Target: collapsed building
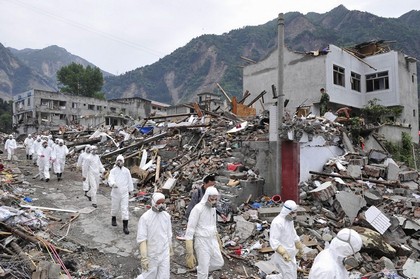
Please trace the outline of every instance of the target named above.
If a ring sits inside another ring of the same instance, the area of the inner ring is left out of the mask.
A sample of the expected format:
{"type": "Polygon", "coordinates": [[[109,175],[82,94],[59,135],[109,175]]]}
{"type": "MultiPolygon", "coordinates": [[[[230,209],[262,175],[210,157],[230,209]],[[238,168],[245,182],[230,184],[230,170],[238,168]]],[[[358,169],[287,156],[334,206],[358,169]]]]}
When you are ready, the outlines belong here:
{"type": "MultiPolygon", "coordinates": [[[[199,185],[204,174],[214,173],[222,196],[218,206],[230,219],[226,224],[219,220],[219,228],[223,242],[223,254],[229,267],[218,273],[224,277],[261,278],[277,272],[269,260],[273,252],[268,243],[270,222],[280,212],[281,204],[289,193],[272,191],[274,153],[270,144],[273,132],[274,99],[257,102],[264,94],[253,95],[249,93],[241,100],[229,99],[233,110],[209,111],[207,107],[196,104],[184,106],[185,110],[171,115],[146,117],[138,124],[124,131],[129,136],[114,140],[121,135],[102,128],[92,133],[81,134],[65,132],[60,135],[71,148],[72,161],[86,144],[98,143],[102,161],[107,168],[111,167],[117,154],[123,154],[137,184],[137,194],[130,207],[146,206],[151,194],[156,188],[165,193],[171,205],[168,210],[173,217],[174,230],[185,228],[184,213],[191,189],[199,185]],[[255,97],[245,106],[246,98],[255,97]],[[235,266],[243,267],[240,272],[235,266]]],[[[315,89],[312,95],[299,87],[307,77],[296,83],[296,95],[291,95],[293,83],[286,86],[287,105],[282,134],[285,152],[289,151],[291,156],[282,158],[291,163],[289,175],[297,192],[297,200],[300,205],[297,219],[295,223],[298,233],[306,247],[305,256],[299,266],[299,277],[304,278],[308,274],[314,258],[322,250],[341,228],[350,227],[358,231],[363,239],[363,248],[356,256],[362,264],[353,271],[353,278],[419,278],[419,251],[420,207],[419,176],[417,170],[393,159],[382,143],[380,135],[388,139],[398,139],[403,131],[412,135],[412,130],[417,128],[417,107],[401,117],[400,125],[375,125],[367,122],[363,129],[363,144],[351,135],[351,122],[343,124],[317,115],[319,92],[315,89]],[[298,92],[306,92],[301,98],[313,97],[313,101],[303,111],[298,92]]],[[[350,95],[348,103],[335,87],[346,90],[347,65],[324,59],[337,59],[337,55],[350,59],[364,69],[366,65],[356,56],[331,45],[325,53],[295,54],[302,62],[322,59],[328,69],[336,69],[333,64],[344,68],[343,84],[336,84],[331,75],[325,73],[325,81],[318,86],[326,88],[332,103],[339,107],[346,104],[360,109],[370,98],[365,91],[350,95]],[[359,103],[352,103],[357,98],[359,103]]],[[[403,106],[405,96],[413,98],[411,90],[401,90],[403,81],[418,84],[412,78],[415,73],[415,61],[391,51],[391,63],[384,68],[405,66],[402,71],[405,78],[395,71],[388,72],[388,83],[388,89],[379,90],[389,102],[384,104],[403,106]]],[[[31,183],[13,177],[13,170],[3,174],[2,185],[4,204],[12,208],[13,200],[25,207],[23,199],[31,183]]],[[[18,222],[14,210],[5,206],[2,230],[9,232],[1,241],[6,249],[11,242],[8,235],[21,235],[22,227],[12,228],[18,222]]],[[[275,69],[274,65],[266,71],[257,71],[249,76],[261,82],[244,81],[250,92],[261,92],[255,86],[265,81],[266,91],[272,85],[275,69]],[[273,75],[265,80],[259,74],[273,75]]],[[[170,268],[175,278],[185,278],[187,271],[180,263],[173,261],[170,268]]],[[[185,253],[181,238],[175,241],[175,255],[179,258],[185,253]]],[[[33,230],[43,228],[42,221],[49,219],[39,214],[28,217],[39,221],[33,230]]],[[[42,235],[58,245],[63,233],[51,234],[42,235]]],[[[13,259],[24,256],[9,249],[5,253],[13,259]]],[[[48,222],[72,222],[71,217],[64,215],[61,221],[48,220],[48,222]]],[[[411,110],[412,103],[404,106],[404,110],[411,110]]],[[[286,65],[300,65],[294,60],[286,65]]],[[[360,84],[360,90],[367,90],[365,85],[360,84]]],[[[253,70],[261,65],[249,65],[253,70]]],[[[7,273],[11,265],[2,268],[7,273]]],[[[39,266],[32,267],[41,273],[39,266]]]]}

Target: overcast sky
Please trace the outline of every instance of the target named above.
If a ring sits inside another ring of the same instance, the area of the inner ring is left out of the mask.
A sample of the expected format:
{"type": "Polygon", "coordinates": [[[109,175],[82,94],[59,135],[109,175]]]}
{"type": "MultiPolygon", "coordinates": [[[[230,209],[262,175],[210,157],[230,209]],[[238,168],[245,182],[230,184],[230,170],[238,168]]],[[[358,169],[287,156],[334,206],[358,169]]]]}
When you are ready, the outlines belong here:
{"type": "Polygon", "coordinates": [[[151,64],[197,37],[204,34],[222,34],[233,29],[263,24],[277,17],[279,13],[297,11],[305,14],[309,12],[325,13],[341,4],[350,10],[365,11],[383,17],[398,17],[411,10],[420,10],[420,0],[405,0],[401,1],[389,0],[352,0],[340,1],[326,0],[320,1],[304,0],[171,0],[9,0],[0,0],[0,41],[4,46],[19,49],[27,48],[41,49],[51,45],[57,45],[64,48],[72,54],[80,56],[104,70],[114,74],[121,74],[139,67],[151,64]]]}

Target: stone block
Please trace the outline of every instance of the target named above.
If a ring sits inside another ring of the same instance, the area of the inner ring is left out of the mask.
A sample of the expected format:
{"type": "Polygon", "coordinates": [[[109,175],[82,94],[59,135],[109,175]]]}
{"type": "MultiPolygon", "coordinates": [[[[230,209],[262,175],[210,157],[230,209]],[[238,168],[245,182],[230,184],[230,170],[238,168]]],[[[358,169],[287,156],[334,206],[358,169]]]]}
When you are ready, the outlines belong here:
{"type": "Polygon", "coordinates": [[[170,195],[170,194],[175,186],[177,181],[177,179],[172,178],[168,178],[168,179],[165,183],[162,188],[162,193],[166,195],[170,195]]]}
{"type": "Polygon", "coordinates": [[[259,219],[269,221],[271,222],[280,212],[281,211],[281,207],[269,207],[265,208],[258,208],[259,219]]]}
{"type": "Polygon", "coordinates": [[[385,168],[376,166],[366,165],[365,164],[364,171],[365,175],[369,177],[379,178],[380,177],[385,177],[385,168]]]}
{"type": "Polygon", "coordinates": [[[349,165],[347,168],[347,173],[352,177],[356,178],[360,178],[362,174],[361,166],[359,165],[349,165]]]}
{"type": "Polygon", "coordinates": [[[365,165],[365,161],[361,158],[356,158],[349,160],[349,165],[365,166],[363,165],[365,165]]]}
{"type": "Polygon", "coordinates": [[[399,173],[399,179],[401,182],[410,181],[414,181],[418,179],[418,175],[419,176],[417,171],[411,170],[413,171],[404,171],[399,173]]]}
{"type": "Polygon", "coordinates": [[[337,190],[336,186],[330,181],[326,181],[328,182],[325,182],[315,189],[311,191],[310,190],[311,195],[316,199],[321,201],[325,201],[327,200],[335,194],[337,190]]]}

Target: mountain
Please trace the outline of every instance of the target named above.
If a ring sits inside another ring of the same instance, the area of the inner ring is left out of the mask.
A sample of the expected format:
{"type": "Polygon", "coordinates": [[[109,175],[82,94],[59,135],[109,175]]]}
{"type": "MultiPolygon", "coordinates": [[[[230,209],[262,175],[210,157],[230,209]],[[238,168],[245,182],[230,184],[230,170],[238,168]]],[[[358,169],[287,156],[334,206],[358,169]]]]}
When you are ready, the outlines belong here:
{"type": "MultiPolygon", "coordinates": [[[[40,50],[36,49],[30,49],[28,48],[21,50],[10,48],[12,54],[28,66],[40,73],[48,79],[50,84],[57,88],[56,73],[61,67],[66,66],[74,62],[75,63],[83,65],[85,67],[87,66],[96,67],[95,65],[80,57],[70,53],[65,49],[56,45],[52,45],[40,50]]],[[[112,74],[104,71],[102,71],[104,77],[113,76],[112,74]]]]}
{"type": "MultiPolygon", "coordinates": [[[[118,76],[114,76],[104,73],[105,79],[103,91],[108,99],[124,97],[141,97],[167,103],[176,104],[190,101],[200,92],[218,92],[217,83],[231,96],[242,96],[242,67],[251,61],[261,61],[277,47],[277,18],[266,23],[258,26],[248,26],[230,31],[221,35],[203,35],[193,39],[187,44],[153,64],[135,69],[118,76]]],[[[390,48],[402,51],[409,56],[420,58],[420,16],[420,11],[411,10],[398,18],[382,18],[367,12],[351,11],[341,5],[325,13],[309,13],[305,15],[298,12],[285,13],[285,43],[289,49],[297,51],[311,51],[323,48],[329,44],[345,47],[375,40],[383,40],[393,42],[390,48]]],[[[74,62],[89,65],[87,61],[57,46],[51,46],[41,50],[27,49],[22,50],[6,49],[1,45],[0,50],[0,93],[16,94],[33,87],[37,84],[50,86],[56,88],[55,73],[62,66],[74,62]]],[[[420,62],[417,70],[420,74],[420,62]]]]}
{"type": "MultiPolygon", "coordinates": [[[[85,66],[97,67],[84,59],[68,52],[63,48],[54,45],[41,49],[31,49],[27,48],[22,50],[7,48],[0,44],[0,98],[7,99],[11,98],[15,94],[20,93],[33,88],[56,91],[58,87],[56,77],[56,72],[62,67],[74,62],[85,66]]],[[[113,76],[109,72],[102,71],[104,77],[113,76]]]]}
{"type": "Polygon", "coordinates": [[[49,83],[48,79],[15,57],[9,49],[0,44],[0,96],[7,100],[7,97],[11,97],[13,93],[23,92],[31,88],[36,88],[49,90],[53,90],[53,88],[49,83]]]}
{"type": "MultiPolygon", "coordinates": [[[[127,97],[137,96],[174,104],[192,100],[199,92],[219,92],[215,83],[219,83],[228,94],[235,96],[242,96],[242,74],[241,67],[249,62],[241,57],[248,58],[255,61],[259,61],[264,58],[277,47],[277,18],[259,26],[249,26],[220,35],[204,35],[193,39],[189,43],[151,65],[138,68],[122,75],[106,78],[103,90],[108,98],[127,97]]],[[[309,13],[305,15],[295,12],[285,13],[285,43],[289,49],[297,51],[309,51],[321,49],[329,44],[345,47],[376,40],[396,41],[390,46],[396,50],[402,50],[405,54],[415,57],[420,58],[420,22],[420,11],[411,11],[398,18],[385,18],[374,15],[367,12],[351,11],[341,5],[326,13],[309,13]]],[[[420,73],[420,63],[417,71],[420,73]]]]}

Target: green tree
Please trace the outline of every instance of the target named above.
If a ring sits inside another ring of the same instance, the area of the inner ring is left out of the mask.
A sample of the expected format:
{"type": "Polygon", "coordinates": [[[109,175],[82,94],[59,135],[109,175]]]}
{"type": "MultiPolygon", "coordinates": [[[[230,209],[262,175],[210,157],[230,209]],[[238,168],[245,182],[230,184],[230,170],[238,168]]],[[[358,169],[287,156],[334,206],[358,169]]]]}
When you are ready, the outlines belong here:
{"type": "Polygon", "coordinates": [[[103,75],[98,67],[94,67],[88,66],[85,68],[81,65],[76,63],[72,63],[67,66],[62,67],[57,73],[57,78],[61,92],[65,92],[72,93],[76,95],[84,96],[89,97],[93,97],[98,94],[101,90],[104,82],[103,75]]]}
{"type": "Polygon", "coordinates": [[[10,133],[12,130],[12,101],[8,102],[0,98],[0,131],[4,133],[10,133]]]}

